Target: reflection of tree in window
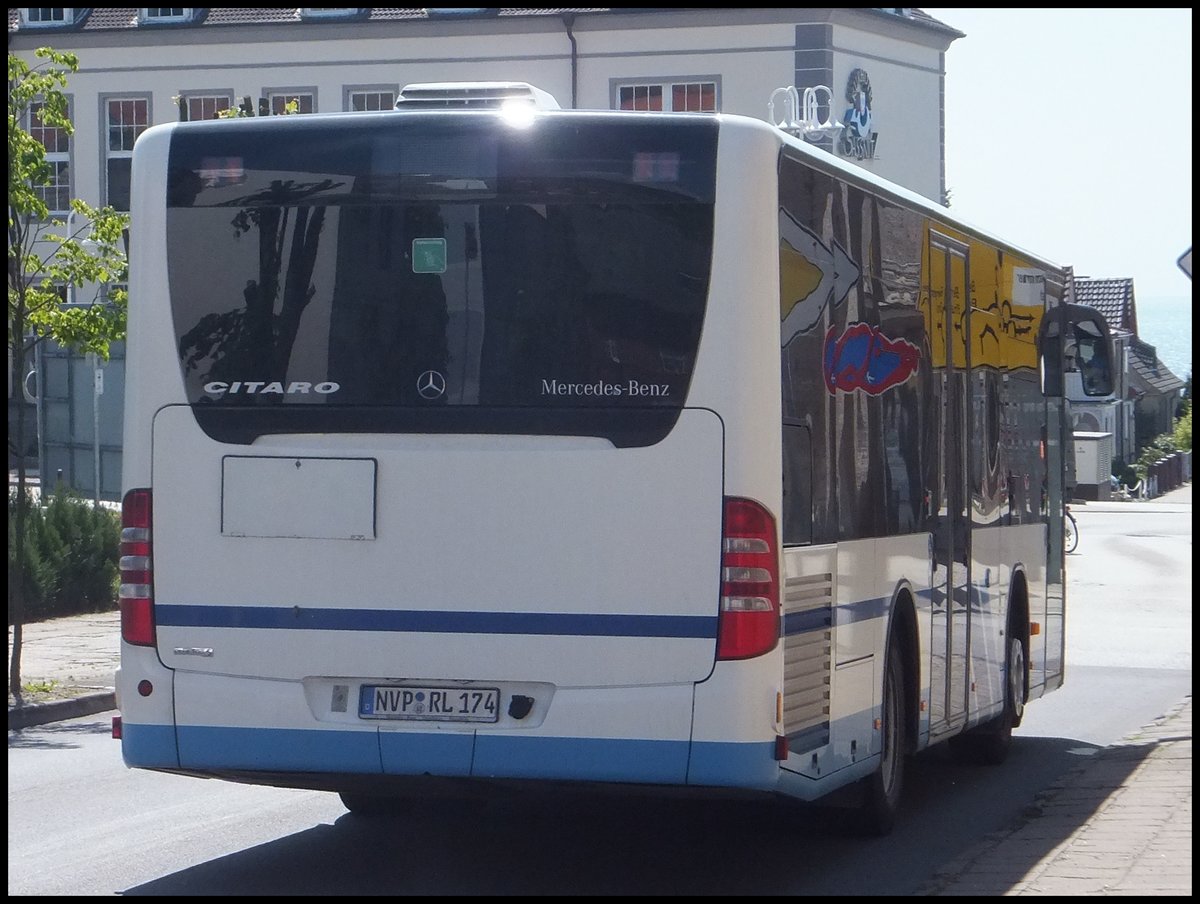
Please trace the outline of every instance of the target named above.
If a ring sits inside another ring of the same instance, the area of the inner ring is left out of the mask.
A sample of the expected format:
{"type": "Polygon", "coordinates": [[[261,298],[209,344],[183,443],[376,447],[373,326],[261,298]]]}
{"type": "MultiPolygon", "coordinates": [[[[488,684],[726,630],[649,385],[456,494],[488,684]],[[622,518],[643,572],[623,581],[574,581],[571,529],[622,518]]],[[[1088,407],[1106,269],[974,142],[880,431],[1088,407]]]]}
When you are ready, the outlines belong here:
{"type": "MultiPolygon", "coordinates": [[[[314,295],[312,276],[326,210],[325,206],[301,206],[296,202],[334,187],[332,180],[310,183],[276,180],[262,193],[235,201],[241,208],[231,221],[235,236],[256,232],[259,242],[257,278],[248,279],[243,290],[243,306],[226,312],[208,314],[180,338],[179,352],[188,370],[199,368],[205,361],[212,361],[204,380],[284,382],[302,314],[314,295]]],[[[259,399],[279,401],[281,396],[246,395],[236,397],[249,402],[259,399]]],[[[189,186],[183,183],[171,186],[175,195],[189,191],[189,186]]]]}

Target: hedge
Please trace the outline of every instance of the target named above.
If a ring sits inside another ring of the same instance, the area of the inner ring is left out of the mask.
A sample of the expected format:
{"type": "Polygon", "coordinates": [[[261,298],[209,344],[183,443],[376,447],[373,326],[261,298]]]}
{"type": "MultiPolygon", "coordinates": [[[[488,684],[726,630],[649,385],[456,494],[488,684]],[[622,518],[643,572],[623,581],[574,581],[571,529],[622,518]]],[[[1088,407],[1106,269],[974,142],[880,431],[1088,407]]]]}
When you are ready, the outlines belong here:
{"type": "Polygon", "coordinates": [[[60,489],[43,505],[26,496],[27,512],[23,567],[18,568],[14,546],[17,492],[9,490],[9,579],[24,580],[25,606],[21,621],[28,623],[69,615],[116,610],[119,581],[120,516],[117,512],[85,500],[72,490],[60,489]]]}

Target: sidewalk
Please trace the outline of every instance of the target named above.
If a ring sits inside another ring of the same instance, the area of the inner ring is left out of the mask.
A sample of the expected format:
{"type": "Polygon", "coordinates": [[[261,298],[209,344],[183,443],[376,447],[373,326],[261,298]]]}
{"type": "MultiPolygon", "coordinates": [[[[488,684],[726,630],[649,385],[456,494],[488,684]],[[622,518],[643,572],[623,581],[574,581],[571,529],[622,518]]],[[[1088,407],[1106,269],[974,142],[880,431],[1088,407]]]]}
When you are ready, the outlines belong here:
{"type": "Polygon", "coordinates": [[[1162,506],[1191,507],[1192,501],[1192,483],[1189,482],[1152,499],[1136,499],[1124,500],[1117,497],[1102,501],[1087,501],[1075,500],[1068,504],[1074,509],[1081,510],[1113,512],[1118,511],[1151,511],[1162,506]]]}
{"type": "MultiPolygon", "coordinates": [[[[1026,813],[1021,824],[990,835],[966,853],[942,867],[917,894],[924,896],[975,895],[1192,895],[1192,703],[1190,695],[1171,711],[1088,759],[1044,792],[1026,813]]],[[[9,730],[114,710],[113,682],[119,656],[119,614],[112,612],[31,624],[24,627],[23,681],[46,684],[49,689],[26,699],[50,698],[14,711],[10,697],[9,730]]],[[[1191,505],[1191,487],[1190,483],[1152,501],[1088,503],[1130,509],[1166,504],[1191,505]]]]}
{"type": "Polygon", "coordinates": [[[1192,896],[1192,701],[1190,695],[1172,711],[1114,745],[1105,748],[1041,795],[1022,825],[994,834],[942,868],[918,895],[929,896],[1019,896],[1114,895],[1192,896]]]}
{"type": "MultiPolygon", "coordinates": [[[[120,614],[114,611],[56,619],[24,625],[22,635],[21,675],[26,706],[19,710],[14,709],[13,698],[9,693],[9,729],[27,727],[115,709],[115,671],[119,663],[120,614]]],[[[12,631],[9,627],[8,650],[12,648],[12,631]]]]}

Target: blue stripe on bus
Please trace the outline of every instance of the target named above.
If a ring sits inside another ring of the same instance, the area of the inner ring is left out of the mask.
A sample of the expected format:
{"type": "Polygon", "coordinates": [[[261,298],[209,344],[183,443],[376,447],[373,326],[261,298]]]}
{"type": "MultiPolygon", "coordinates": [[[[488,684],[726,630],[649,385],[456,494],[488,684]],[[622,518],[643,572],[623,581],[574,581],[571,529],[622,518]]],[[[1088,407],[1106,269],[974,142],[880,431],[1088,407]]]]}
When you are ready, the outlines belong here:
{"type": "Polygon", "coordinates": [[[874,598],[863,600],[855,601],[837,606],[837,625],[844,625],[884,617],[890,605],[890,599],[882,598],[874,598]]]}
{"type": "Polygon", "coordinates": [[[182,726],[178,729],[180,756],[176,758],[172,727],[125,725],[124,754],[127,765],[219,771],[232,770],[342,774],[423,774],[488,778],[533,778],[553,780],[703,785],[771,789],[780,773],[773,742],[731,743],[664,740],[540,737],[434,732],[393,732],[182,726]]]}
{"type": "Polygon", "coordinates": [[[156,624],[167,627],[195,627],[443,633],[616,636],[627,637],[716,638],[717,616],[691,616],[495,612],[460,612],[429,610],[383,610],[244,606],[160,605],[155,608],[156,624]]]}
{"type": "Polygon", "coordinates": [[[783,635],[788,636],[811,631],[827,630],[831,625],[831,608],[827,606],[817,608],[785,614],[782,627],[783,635]]]}
{"type": "Polygon", "coordinates": [[[832,612],[836,609],[837,624],[844,625],[884,617],[891,600],[883,598],[873,598],[841,604],[835,607],[826,606],[785,614],[783,622],[783,633],[787,636],[813,631],[827,630],[831,625],[832,612]]]}

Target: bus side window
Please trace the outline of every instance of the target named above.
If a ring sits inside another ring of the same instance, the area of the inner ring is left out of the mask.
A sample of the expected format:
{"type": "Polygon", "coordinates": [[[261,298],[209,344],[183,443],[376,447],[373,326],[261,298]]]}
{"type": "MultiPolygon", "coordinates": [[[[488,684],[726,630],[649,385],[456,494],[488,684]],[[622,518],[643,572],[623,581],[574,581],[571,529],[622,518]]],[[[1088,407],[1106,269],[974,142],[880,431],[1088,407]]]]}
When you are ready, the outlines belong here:
{"type": "Polygon", "coordinates": [[[784,546],[811,545],[813,535],[812,492],[812,456],[810,431],[806,426],[785,422],[783,426],[783,475],[782,536],[784,546]]]}

